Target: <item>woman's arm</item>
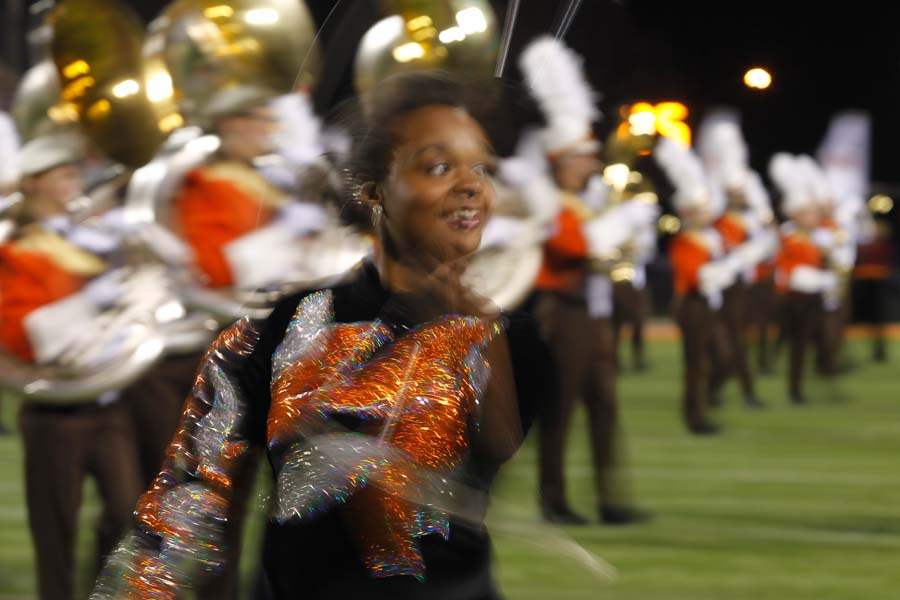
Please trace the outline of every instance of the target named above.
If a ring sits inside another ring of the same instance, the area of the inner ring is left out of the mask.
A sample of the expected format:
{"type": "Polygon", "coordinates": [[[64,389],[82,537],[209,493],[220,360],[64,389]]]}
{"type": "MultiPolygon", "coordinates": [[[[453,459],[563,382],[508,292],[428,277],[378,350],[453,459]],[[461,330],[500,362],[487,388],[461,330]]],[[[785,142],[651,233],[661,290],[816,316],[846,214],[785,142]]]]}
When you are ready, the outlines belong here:
{"type": "Polygon", "coordinates": [[[499,464],[511,458],[522,443],[524,436],[508,338],[506,332],[500,331],[488,343],[485,350],[485,358],[490,366],[490,378],[484,393],[480,412],[478,416],[478,427],[474,442],[477,451],[499,464]]]}
{"type": "Polygon", "coordinates": [[[124,540],[110,558],[97,583],[93,598],[145,597],[178,598],[184,590],[195,590],[203,597],[220,597],[221,588],[226,588],[238,547],[241,520],[252,480],[257,445],[253,441],[257,436],[250,430],[252,402],[243,392],[240,381],[246,360],[260,341],[259,327],[244,319],[223,331],[209,349],[200,366],[194,387],[186,402],[176,435],[170,445],[161,471],[149,489],[140,499],[135,514],[138,529],[124,540]]]}

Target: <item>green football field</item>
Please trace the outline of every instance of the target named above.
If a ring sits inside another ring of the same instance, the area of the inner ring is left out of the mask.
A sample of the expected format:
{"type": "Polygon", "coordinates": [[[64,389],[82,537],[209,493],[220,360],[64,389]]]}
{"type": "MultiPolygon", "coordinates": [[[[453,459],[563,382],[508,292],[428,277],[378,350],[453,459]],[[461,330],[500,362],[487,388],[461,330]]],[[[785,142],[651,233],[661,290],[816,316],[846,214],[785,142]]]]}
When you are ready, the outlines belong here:
{"type": "MultiPolygon", "coordinates": [[[[510,599],[730,600],[861,599],[900,599],[900,342],[893,345],[894,363],[872,364],[863,343],[851,343],[849,350],[860,366],[837,383],[810,382],[810,406],[799,408],[787,405],[782,374],[761,379],[760,390],[770,409],[755,413],[742,408],[732,387],[718,416],[726,431],[719,437],[699,438],[686,435],[678,419],[680,365],[676,343],[659,341],[650,345],[651,370],[643,374],[624,373],[619,385],[634,492],[639,504],[656,515],[651,523],[622,528],[594,526],[564,530],[542,526],[537,518],[535,495],[535,446],[532,438],[504,471],[496,488],[489,522],[497,545],[498,579],[510,599]]],[[[0,438],[0,600],[34,598],[34,572],[23,494],[22,452],[18,438],[0,438]]],[[[583,418],[573,424],[568,466],[572,502],[581,512],[596,517],[583,418]]],[[[95,494],[89,488],[83,512],[79,551],[82,589],[87,590],[91,549],[90,532],[98,511],[95,494]]],[[[254,537],[251,532],[243,571],[252,572],[254,537]]],[[[2,419],[13,424],[15,404],[6,400],[2,419]]]]}

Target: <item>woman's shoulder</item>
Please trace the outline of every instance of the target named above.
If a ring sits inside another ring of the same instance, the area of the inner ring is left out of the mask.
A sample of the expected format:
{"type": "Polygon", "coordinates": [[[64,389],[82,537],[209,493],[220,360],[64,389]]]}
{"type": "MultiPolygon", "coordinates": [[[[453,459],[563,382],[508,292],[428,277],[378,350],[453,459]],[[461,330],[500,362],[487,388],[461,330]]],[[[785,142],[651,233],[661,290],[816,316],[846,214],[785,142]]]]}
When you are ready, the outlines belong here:
{"type": "Polygon", "coordinates": [[[301,309],[327,311],[335,321],[346,321],[365,320],[372,317],[377,312],[378,298],[370,297],[376,295],[369,288],[373,285],[368,285],[370,277],[367,263],[362,263],[339,277],[318,283],[290,293],[279,300],[264,323],[263,328],[265,336],[280,340],[283,336],[288,326],[301,309]]]}

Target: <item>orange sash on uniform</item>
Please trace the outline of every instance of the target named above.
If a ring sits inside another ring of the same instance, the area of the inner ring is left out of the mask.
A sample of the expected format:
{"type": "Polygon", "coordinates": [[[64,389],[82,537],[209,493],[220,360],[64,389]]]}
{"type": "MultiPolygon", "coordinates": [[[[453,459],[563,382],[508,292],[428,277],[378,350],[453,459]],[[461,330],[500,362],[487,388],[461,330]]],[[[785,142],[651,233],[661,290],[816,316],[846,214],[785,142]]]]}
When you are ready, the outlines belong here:
{"type": "Polygon", "coordinates": [[[557,232],[544,243],[544,260],[535,285],[537,289],[545,291],[574,292],[583,288],[585,273],[585,262],[588,252],[587,242],[582,230],[582,222],[571,208],[563,207],[557,218],[557,232]]]}
{"type": "Polygon", "coordinates": [[[721,235],[725,251],[729,251],[743,243],[747,240],[747,232],[740,215],[729,212],[723,215],[714,223],[714,227],[721,235]]]}
{"type": "Polygon", "coordinates": [[[809,236],[801,232],[792,232],[782,236],[781,249],[776,258],[776,284],[779,292],[789,292],[791,273],[797,266],[809,266],[821,269],[823,258],[822,253],[809,236]]]}
{"type": "Polygon", "coordinates": [[[689,233],[681,233],[674,238],[669,248],[669,255],[673,270],[675,294],[682,296],[698,290],[699,286],[699,272],[702,267],[711,260],[712,256],[710,250],[697,235],[689,233]]]}
{"type": "Polygon", "coordinates": [[[63,269],[49,257],[40,253],[20,249],[11,244],[0,245],[0,344],[7,351],[25,361],[33,361],[34,357],[24,325],[24,320],[29,313],[43,306],[60,300],[79,290],[86,280],[63,269]]]}
{"type": "Polygon", "coordinates": [[[225,287],[233,284],[233,276],[223,251],[224,246],[266,224],[272,218],[273,210],[242,189],[238,183],[211,176],[206,167],[192,170],[186,177],[184,185],[176,201],[175,217],[184,239],[194,251],[196,265],[207,278],[207,284],[211,287],[225,287]]]}

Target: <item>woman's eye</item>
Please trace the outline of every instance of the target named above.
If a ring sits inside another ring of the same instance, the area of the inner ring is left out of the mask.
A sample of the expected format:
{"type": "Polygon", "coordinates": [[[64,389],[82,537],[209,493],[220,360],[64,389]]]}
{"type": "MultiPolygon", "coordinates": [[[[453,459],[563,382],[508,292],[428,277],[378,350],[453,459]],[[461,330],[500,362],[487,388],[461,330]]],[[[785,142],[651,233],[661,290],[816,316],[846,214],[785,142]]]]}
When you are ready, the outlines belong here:
{"type": "Polygon", "coordinates": [[[431,175],[438,176],[446,174],[450,169],[449,164],[445,162],[441,162],[430,166],[428,169],[428,173],[431,175]]]}
{"type": "Polygon", "coordinates": [[[479,164],[474,167],[474,171],[478,174],[482,176],[490,177],[495,175],[496,169],[493,164],[479,164]]]}

